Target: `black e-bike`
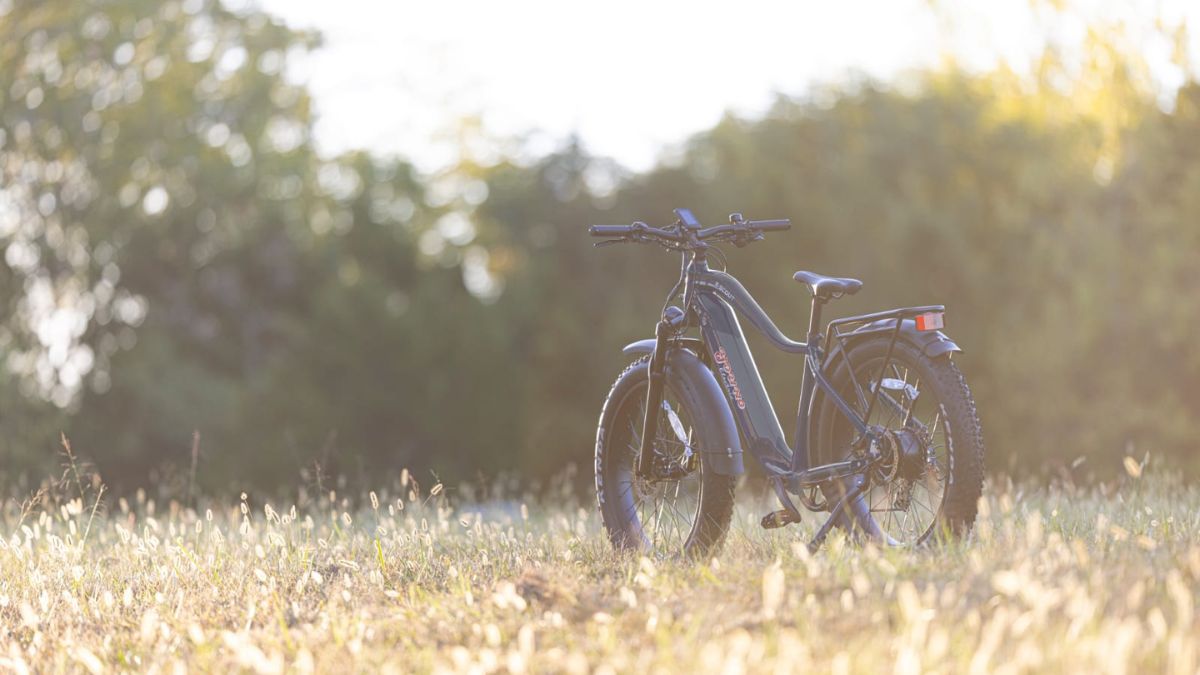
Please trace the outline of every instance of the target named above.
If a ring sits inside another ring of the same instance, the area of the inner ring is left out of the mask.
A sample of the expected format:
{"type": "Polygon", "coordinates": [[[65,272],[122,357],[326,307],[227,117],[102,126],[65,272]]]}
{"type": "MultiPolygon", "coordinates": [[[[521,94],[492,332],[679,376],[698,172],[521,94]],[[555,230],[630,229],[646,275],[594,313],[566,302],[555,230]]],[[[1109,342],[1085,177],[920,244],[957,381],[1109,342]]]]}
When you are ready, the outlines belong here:
{"type": "Polygon", "coordinates": [[[874,539],[884,545],[912,545],[966,533],[974,521],[981,488],[984,446],[971,392],[951,356],[961,349],[942,332],[944,307],[936,305],[903,308],[837,319],[820,331],[822,309],[830,300],[859,292],[863,282],[800,271],[793,276],[813,293],[806,341],[788,339],[733,275],[708,267],[708,255],[717,242],[742,246],[763,239],[765,232],[790,229],[790,220],[749,221],[735,212],[726,224],[703,228],[688,209],[676,209],[677,221],[662,229],[643,224],[591,226],[589,233],[608,240],[596,244],[653,243],[681,253],[681,276],[669,294],[653,337],[627,345],[623,352],[636,358],[613,384],[601,412],[595,447],[595,487],[604,525],[615,548],[704,556],[720,545],[730,525],[737,477],[744,471],[743,447],[763,466],[782,508],[761,518],[763,528],[776,528],[801,521],[798,502],[810,511],[830,513],[808,546],[815,552],[833,527],[845,528],[852,537],[874,539]],[[805,363],[793,446],[788,445],[741,328],[738,313],[780,350],[803,356],[805,363]]]}

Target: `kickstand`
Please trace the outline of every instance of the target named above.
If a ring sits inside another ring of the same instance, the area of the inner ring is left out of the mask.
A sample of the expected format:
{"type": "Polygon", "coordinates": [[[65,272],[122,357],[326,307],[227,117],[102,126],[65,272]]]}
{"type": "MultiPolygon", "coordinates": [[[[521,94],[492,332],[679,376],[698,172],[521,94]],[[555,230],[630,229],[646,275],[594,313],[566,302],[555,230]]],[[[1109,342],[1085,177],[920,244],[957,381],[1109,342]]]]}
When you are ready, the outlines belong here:
{"type": "Polygon", "coordinates": [[[819,529],[813,539],[808,545],[808,550],[811,555],[819,550],[828,534],[844,511],[846,506],[858,498],[866,489],[867,481],[863,480],[855,489],[848,493],[833,507],[827,520],[819,529]]]}

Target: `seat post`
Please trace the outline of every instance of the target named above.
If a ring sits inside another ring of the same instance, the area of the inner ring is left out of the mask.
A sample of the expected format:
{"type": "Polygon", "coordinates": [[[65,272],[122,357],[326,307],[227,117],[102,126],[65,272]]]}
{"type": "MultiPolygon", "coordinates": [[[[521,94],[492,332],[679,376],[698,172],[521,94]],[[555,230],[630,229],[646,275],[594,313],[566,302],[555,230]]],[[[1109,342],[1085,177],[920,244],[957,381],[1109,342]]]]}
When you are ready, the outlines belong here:
{"type": "MultiPolygon", "coordinates": [[[[815,371],[806,366],[803,370],[799,403],[796,420],[796,432],[792,448],[791,471],[796,474],[810,467],[809,428],[809,410],[816,385],[815,371]]],[[[806,341],[809,347],[805,363],[817,363],[816,367],[820,367],[819,353],[818,332],[821,320],[822,308],[827,299],[814,292],[811,306],[809,326],[806,341]]]]}
{"type": "Polygon", "coordinates": [[[818,335],[821,318],[822,309],[826,299],[818,295],[814,294],[811,306],[809,327],[808,330],[807,340],[811,345],[818,335]]]}

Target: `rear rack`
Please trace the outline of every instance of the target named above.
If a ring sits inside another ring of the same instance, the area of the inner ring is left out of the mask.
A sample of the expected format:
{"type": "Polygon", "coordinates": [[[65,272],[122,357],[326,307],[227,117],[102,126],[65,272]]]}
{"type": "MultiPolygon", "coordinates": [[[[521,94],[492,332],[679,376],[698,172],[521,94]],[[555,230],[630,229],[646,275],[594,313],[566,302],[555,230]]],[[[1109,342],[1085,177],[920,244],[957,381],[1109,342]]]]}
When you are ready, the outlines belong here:
{"type": "Polygon", "coordinates": [[[858,329],[863,325],[883,320],[894,319],[901,321],[915,317],[919,315],[932,312],[937,313],[945,312],[945,305],[926,305],[928,306],[905,307],[867,314],[841,318],[829,322],[824,346],[827,350],[833,339],[840,341],[846,336],[847,332],[858,329]],[[845,330],[848,326],[850,331],[845,330]]]}

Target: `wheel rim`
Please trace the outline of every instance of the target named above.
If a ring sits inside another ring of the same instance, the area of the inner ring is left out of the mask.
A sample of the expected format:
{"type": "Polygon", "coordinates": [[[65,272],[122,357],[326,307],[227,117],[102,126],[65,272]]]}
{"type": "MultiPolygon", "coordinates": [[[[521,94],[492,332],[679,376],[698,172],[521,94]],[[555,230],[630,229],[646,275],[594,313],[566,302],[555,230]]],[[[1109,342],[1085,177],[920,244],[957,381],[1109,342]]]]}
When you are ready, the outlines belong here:
{"type": "MultiPolygon", "coordinates": [[[[616,418],[619,422],[609,447],[613,457],[618,510],[629,524],[634,541],[645,550],[667,553],[682,551],[691,539],[699,513],[703,467],[697,456],[694,465],[699,467],[677,480],[648,481],[637,475],[636,468],[640,450],[645,409],[645,391],[634,391],[624,399],[616,418]]],[[[664,395],[664,401],[671,408],[660,413],[654,449],[661,455],[677,462],[696,450],[695,427],[686,409],[672,396],[664,395]],[[684,443],[669,418],[671,411],[675,414],[681,431],[688,441],[684,443]]]]}

